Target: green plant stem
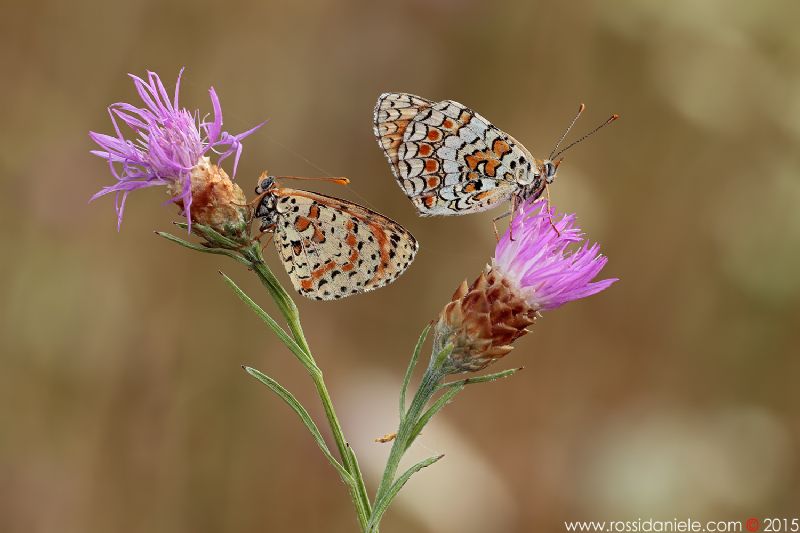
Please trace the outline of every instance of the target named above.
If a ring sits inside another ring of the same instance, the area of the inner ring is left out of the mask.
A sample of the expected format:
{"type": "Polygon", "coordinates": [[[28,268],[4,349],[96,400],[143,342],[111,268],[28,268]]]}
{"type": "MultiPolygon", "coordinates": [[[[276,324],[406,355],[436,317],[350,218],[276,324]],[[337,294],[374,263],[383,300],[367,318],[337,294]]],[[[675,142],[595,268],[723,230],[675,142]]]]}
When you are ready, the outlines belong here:
{"type": "MultiPolygon", "coordinates": [[[[425,407],[438,389],[439,384],[444,375],[441,369],[440,357],[436,357],[428,367],[415,394],[410,406],[402,420],[392,446],[380,484],[375,497],[375,507],[384,507],[384,500],[388,497],[401,460],[409,445],[417,422],[425,407]]],[[[371,523],[368,531],[375,531],[379,523],[371,523]]]]}
{"type": "Polygon", "coordinates": [[[253,270],[272,295],[279,309],[287,322],[295,340],[306,353],[310,354],[311,350],[305,338],[299,318],[299,312],[294,302],[271,271],[264,262],[259,250],[258,257],[251,262],[253,270]]]}
{"type": "MultiPolygon", "coordinates": [[[[413,426],[406,444],[406,450],[410,447],[428,422],[463,389],[464,385],[449,388],[449,389],[442,394],[430,408],[420,415],[418,420],[413,426]]],[[[436,390],[440,390],[438,385],[436,390]]]]}
{"type": "MultiPolygon", "coordinates": [[[[371,505],[362,474],[354,454],[347,441],[337,416],[329,393],[324,381],[323,372],[309,372],[323,406],[331,431],[344,466],[355,482],[355,487],[351,487],[351,494],[362,529],[365,531],[371,515],[371,505]]],[[[303,333],[298,310],[294,302],[265,263],[258,243],[244,250],[243,254],[251,263],[253,270],[271,294],[288,325],[295,341],[316,366],[308,344],[303,333]]]]}

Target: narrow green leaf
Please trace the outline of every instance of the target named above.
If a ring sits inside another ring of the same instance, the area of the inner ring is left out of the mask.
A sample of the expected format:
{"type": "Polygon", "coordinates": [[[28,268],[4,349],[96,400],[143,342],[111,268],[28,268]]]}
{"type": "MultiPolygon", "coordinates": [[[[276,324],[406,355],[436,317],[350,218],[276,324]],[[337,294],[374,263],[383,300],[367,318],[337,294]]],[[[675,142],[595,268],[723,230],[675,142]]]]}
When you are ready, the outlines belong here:
{"type": "MultiPolygon", "coordinates": [[[[237,249],[241,247],[241,244],[221,234],[211,227],[205,225],[194,223],[191,228],[199,233],[210,242],[216,242],[216,243],[233,249],[237,249]]],[[[183,222],[174,222],[175,225],[183,229],[188,229],[188,224],[183,222]]]]}
{"type": "Polygon", "coordinates": [[[457,387],[463,385],[467,385],[494,381],[499,379],[503,379],[511,376],[525,367],[520,367],[518,368],[510,369],[490,374],[468,378],[439,385],[438,389],[443,389],[453,387],[457,387]]]}
{"type": "Polygon", "coordinates": [[[190,249],[201,252],[219,255],[224,255],[230,257],[251,268],[251,263],[247,260],[237,253],[230,250],[225,249],[208,247],[181,239],[171,234],[164,232],[157,231],[154,233],[168,240],[190,249]]]}
{"type": "Polygon", "coordinates": [[[426,424],[446,405],[451,401],[456,394],[462,390],[466,386],[462,384],[462,385],[452,387],[445,391],[430,408],[423,413],[414,425],[412,429],[405,448],[408,449],[420,433],[426,424]]]}
{"type": "Polygon", "coordinates": [[[279,396],[288,406],[294,410],[311,434],[325,456],[338,472],[342,478],[344,482],[350,486],[354,486],[354,482],[352,477],[347,471],[334,457],[329,450],[321,434],[313,420],[305,409],[290,392],[273,379],[259,371],[250,367],[244,366],[244,370],[269,388],[279,396]]]}
{"type": "Polygon", "coordinates": [[[359,497],[361,503],[367,515],[371,514],[372,510],[370,498],[360,473],[361,472],[359,463],[356,454],[348,442],[346,445],[348,455],[349,463],[354,469],[353,471],[358,473],[358,477],[355,480],[354,485],[359,497]]]}
{"type": "Polygon", "coordinates": [[[454,347],[452,344],[448,344],[438,352],[432,361],[432,367],[436,369],[441,368],[445,361],[450,355],[454,351],[454,347]]]}
{"type": "Polygon", "coordinates": [[[308,355],[282,327],[267,313],[245,293],[241,290],[235,282],[222,272],[220,272],[225,282],[231,287],[238,297],[248,305],[268,326],[296,357],[311,374],[321,374],[321,371],[314,362],[308,355]]]}
{"type": "Polygon", "coordinates": [[[382,517],[394,498],[400,491],[413,474],[424,468],[433,464],[445,456],[442,453],[441,455],[428,458],[414,465],[401,475],[391,486],[384,496],[378,501],[376,501],[371,519],[366,530],[370,533],[376,531],[382,517]]]}
{"type": "Polygon", "coordinates": [[[405,410],[407,390],[420,353],[423,345],[431,328],[431,324],[429,322],[422,332],[418,340],[404,377],[400,394],[399,407],[400,420],[402,421],[405,416],[405,410]]]}

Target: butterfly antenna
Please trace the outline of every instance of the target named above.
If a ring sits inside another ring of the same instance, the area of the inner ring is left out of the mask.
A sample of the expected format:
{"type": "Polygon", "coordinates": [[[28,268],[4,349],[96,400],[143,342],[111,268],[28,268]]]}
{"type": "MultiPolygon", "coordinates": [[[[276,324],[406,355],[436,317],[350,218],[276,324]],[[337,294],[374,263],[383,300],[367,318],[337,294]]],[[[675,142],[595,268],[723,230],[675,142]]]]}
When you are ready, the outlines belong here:
{"type": "Polygon", "coordinates": [[[575,116],[570,124],[566,129],[561,137],[558,141],[548,157],[548,159],[552,160],[554,154],[558,149],[561,143],[566,137],[582,113],[585,109],[585,104],[581,103],[577,112],[575,116]]]}
{"type": "Polygon", "coordinates": [[[572,147],[586,139],[604,127],[610,124],[616,120],[620,118],[620,115],[614,114],[604,122],[594,129],[581,137],[575,141],[574,141],[554,155],[553,157],[557,157],[572,147]]]}
{"type": "Polygon", "coordinates": [[[291,179],[295,180],[316,181],[331,182],[340,185],[347,185],[351,182],[348,178],[344,177],[312,177],[290,176],[275,176],[276,179],[291,179]]]}

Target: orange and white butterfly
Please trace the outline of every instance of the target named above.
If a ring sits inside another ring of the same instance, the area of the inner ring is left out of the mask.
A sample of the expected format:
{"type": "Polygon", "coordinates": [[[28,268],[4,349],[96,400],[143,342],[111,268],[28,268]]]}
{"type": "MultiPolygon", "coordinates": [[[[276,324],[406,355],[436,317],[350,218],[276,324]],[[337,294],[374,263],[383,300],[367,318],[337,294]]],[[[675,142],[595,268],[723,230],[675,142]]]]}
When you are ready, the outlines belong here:
{"type": "MultiPolygon", "coordinates": [[[[418,242],[404,227],[388,218],[367,208],[348,201],[307,191],[278,187],[273,176],[262,176],[256,190],[257,195],[254,215],[261,219],[260,231],[274,234],[279,255],[295,289],[304,296],[318,300],[332,300],[375,289],[389,284],[402,274],[412,262],[418,249],[418,242]]],[[[328,179],[346,184],[345,179],[328,179]]]]}
{"type": "Polygon", "coordinates": [[[561,160],[555,160],[561,153],[619,117],[613,114],[605,123],[557,153],[558,147],[584,109],[583,103],[576,116],[547,159],[535,159],[523,145],[469,108],[452,100],[436,102],[407,93],[383,93],[378,99],[374,112],[374,132],[398,183],[422,216],[459,215],[484,211],[510,199],[515,206],[525,200],[538,198],[554,179],[561,160]]]}

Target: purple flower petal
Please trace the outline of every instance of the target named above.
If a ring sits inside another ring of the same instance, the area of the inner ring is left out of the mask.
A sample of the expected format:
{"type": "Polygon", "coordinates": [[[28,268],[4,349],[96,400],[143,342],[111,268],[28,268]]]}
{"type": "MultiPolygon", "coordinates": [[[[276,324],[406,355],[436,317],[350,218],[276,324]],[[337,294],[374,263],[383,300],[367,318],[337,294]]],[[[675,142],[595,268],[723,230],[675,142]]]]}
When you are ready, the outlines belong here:
{"type": "Polygon", "coordinates": [[[574,226],[576,218],[574,214],[565,214],[556,222],[555,209],[549,209],[546,200],[540,200],[523,205],[512,221],[510,226],[497,245],[492,266],[515,283],[531,305],[539,311],[554,309],[568,302],[595,294],[607,288],[618,279],[612,279],[593,282],[608,260],[599,253],[599,245],[586,243],[580,229],[574,226]]]}
{"type": "Polygon", "coordinates": [[[217,94],[212,86],[209,90],[209,94],[213,108],[214,118],[213,122],[210,124],[205,124],[209,143],[213,145],[220,136],[222,124],[222,113],[220,103],[217,94]]]}

